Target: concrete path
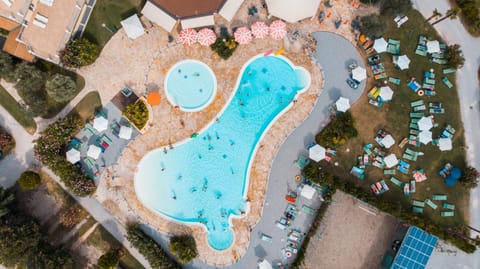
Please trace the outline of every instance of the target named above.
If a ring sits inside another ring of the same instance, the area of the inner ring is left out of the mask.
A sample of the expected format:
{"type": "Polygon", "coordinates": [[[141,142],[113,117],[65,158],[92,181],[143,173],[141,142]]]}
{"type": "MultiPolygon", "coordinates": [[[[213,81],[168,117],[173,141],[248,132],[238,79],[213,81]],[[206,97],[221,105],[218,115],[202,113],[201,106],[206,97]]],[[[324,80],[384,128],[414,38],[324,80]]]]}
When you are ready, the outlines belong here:
{"type": "MultiPolygon", "coordinates": [[[[467,161],[471,165],[480,170],[480,145],[477,138],[480,137],[480,92],[477,72],[480,62],[480,38],[474,38],[467,32],[459,20],[453,20],[447,19],[433,26],[444,40],[449,44],[460,44],[465,58],[465,64],[457,73],[457,85],[461,108],[461,114],[465,132],[465,139],[467,147],[467,161]]],[[[460,268],[464,269],[471,268],[480,268],[480,251],[477,250],[475,254],[469,255],[457,250],[458,253],[442,252],[437,250],[433,254],[428,264],[427,268],[460,268]]],[[[424,17],[429,17],[435,8],[444,15],[450,7],[449,0],[413,0],[414,7],[420,11],[424,17]]],[[[470,225],[480,230],[480,187],[478,187],[471,191],[470,204],[470,225]]],[[[446,247],[454,251],[457,249],[452,247],[446,247]]]]}

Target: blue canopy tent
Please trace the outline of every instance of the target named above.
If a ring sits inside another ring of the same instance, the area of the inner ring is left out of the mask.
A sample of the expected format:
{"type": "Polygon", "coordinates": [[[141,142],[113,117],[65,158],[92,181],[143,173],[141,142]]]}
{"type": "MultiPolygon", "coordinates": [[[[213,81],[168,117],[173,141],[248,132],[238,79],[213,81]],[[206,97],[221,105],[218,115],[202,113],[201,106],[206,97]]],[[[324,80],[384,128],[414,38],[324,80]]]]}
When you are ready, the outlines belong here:
{"type": "Polygon", "coordinates": [[[451,169],[449,174],[445,179],[445,183],[446,185],[451,187],[455,185],[458,179],[460,179],[461,175],[461,172],[459,168],[454,167],[454,168],[451,169]]]}

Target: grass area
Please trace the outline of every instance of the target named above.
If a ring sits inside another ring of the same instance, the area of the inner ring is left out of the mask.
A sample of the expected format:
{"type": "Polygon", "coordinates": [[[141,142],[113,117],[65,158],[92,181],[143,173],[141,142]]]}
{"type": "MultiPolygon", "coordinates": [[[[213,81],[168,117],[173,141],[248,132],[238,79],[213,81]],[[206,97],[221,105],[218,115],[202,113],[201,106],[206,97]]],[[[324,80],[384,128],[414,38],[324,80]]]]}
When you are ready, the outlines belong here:
{"type": "MultiPolygon", "coordinates": [[[[410,162],[410,171],[421,168],[425,169],[428,180],[417,184],[416,193],[412,194],[410,198],[405,196],[400,188],[387,181],[391,190],[379,197],[395,204],[400,203],[402,207],[410,208],[412,199],[424,200],[435,194],[448,194],[448,202],[456,204],[455,217],[447,218],[440,217],[440,209],[434,211],[426,205],[424,214],[435,223],[444,226],[448,226],[464,223],[468,216],[468,210],[469,192],[458,184],[452,188],[446,186],[438,173],[446,162],[450,162],[461,169],[465,168],[465,145],[459,107],[459,101],[456,89],[449,89],[441,82],[443,66],[429,62],[428,58],[414,54],[419,34],[435,39],[441,40],[431,25],[425,23],[423,18],[419,12],[413,10],[406,14],[410,20],[399,29],[394,25],[390,19],[386,20],[388,30],[383,37],[396,39],[401,41],[401,54],[407,54],[411,60],[410,69],[403,71],[395,69],[392,63],[391,55],[387,53],[382,54],[382,60],[389,76],[399,78],[403,81],[400,86],[391,86],[395,93],[392,102],[384,104],[383,108],[377,108],[369,104],[366,96],[367,90],[359,101],[350,110],[356,121],[358,136],[337,149],[339,166],[334,168],[334,173],[340,178],[344,178],[359,184],[367,190],[370,184],[381,179],[389,179],[391,176],[384,176],[382,170],[371,166],[366,169],[366,179],[361,181],[349,174],[350,169],[356,162],[356,157],[363,154],[362,146],[371,143],[377,146],[374,140],[377,131],[382,128],[391,133],[398,143],[409,134],[409,124],[410,102],[421,99],[405,85],[411,77],[416,77],[421,83],[423,72],[433,68],[437,76],[436,81],[437,96],[433,97],[423,97],[424,102],[441,102],[446,111],[445,115],[435,114],[435,121],[439,124],[439,128],[433,129],[433,137],[438,137],[441,130],[448,123],[457,130],[453,140],[453,151],[442,152],[435,146],[431,144],[417,148],[413,146],[407,146],[401,149],[397,146],[392,147],[388,152],[394,152],[399,158],[407,147],[415,151],[423,151],[425,155],[419,157],[416,162],[410,162]]],[[[404,175],[397,171],[395,177],[405,182],[411,180],[411,176],[404,175]]],[[[448,76],[454,84],[455,78],[453,74],[448,76]]],[[[376,83],[370,82],[370,86],[376,83]]]]}
{"type": "Polygon", "coordinates": [[[123,251],[124,255],[120,258],[120,264],[122,268],[129,269],[137,269],[144,268],[119,242],[107,231],[105,229],[103,226],[99,225],[91,235],[86,240],[87,244],[94,246],[103,252],[107,252],[110,248],[119,248],[123,251]]]}
{"type": "Polygon", "coordinates": [[[75,114],[82,118],[84,122],[85,121],[94,116],[94,112],[102,106],[100,97],[98,92],[96,90],[95,92],[91,92],[86,95],[71,111],[68,116],[75,114]]]}
{"type": "Polygon", "coordinates": [[[136,13],[140,13],[141,10],[146,0],[97,0],[84,33],[84,37],[86,37],[100,46],[103,47],[113,35],[111,31],[115,32],[121,28],[120,21],[136,13]],[[101,24],[105,24],[108,29],[103,28],[101,24]]]}
{"type": "Polygon", "coordinates": [[[0,105],[5,108],[16,121],[30,134],[34,134],[37,127],[35,122],[33,119],[23,107],[0,85],[0,105]]]}

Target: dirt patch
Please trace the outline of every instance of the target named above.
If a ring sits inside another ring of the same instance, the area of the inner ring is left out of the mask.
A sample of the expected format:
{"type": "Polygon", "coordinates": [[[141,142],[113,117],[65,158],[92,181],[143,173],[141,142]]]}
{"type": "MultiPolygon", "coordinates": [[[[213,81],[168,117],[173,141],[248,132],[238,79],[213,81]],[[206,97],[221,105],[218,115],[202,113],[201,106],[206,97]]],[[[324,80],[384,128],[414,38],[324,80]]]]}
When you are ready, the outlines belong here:
{"type": "Polygon", "coordinates": [[[322,223],[311,240],[306,252],[305,268],[379,268],[384,254],[389,249],[392,242],[399,223],[396,219],[383,213],[370,208],[365,204],[342,192],[339,191],[334,195],[332,203],[329,207],[322,223]]]}

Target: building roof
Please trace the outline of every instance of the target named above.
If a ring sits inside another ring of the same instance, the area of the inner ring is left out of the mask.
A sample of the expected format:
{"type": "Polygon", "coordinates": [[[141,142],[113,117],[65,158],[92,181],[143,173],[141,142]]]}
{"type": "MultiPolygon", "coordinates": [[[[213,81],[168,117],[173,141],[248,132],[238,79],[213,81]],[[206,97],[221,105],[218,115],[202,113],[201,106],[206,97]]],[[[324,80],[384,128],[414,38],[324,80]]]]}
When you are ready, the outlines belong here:
{"type": "Polygon", "coordinates": [[[411,226],[408,231],[399,250],[398,251],[392,264],[391,269],[421,269],[425,268],[427,263],[434,248],[438,240],[438,237],[428,234],[419,228],[414,226],[411,226]]]}
{"type": "Polygon", "coordinates": [[[8,19],[4,17],[0,17],[0,28],[9,31],[13,29],[14,28],[20,24],[12,20],[8,19]]]}
{"type": "Polygon", "coordinates": [[[133,40],[143,35],[144,33],[144,29],[137,15],[138,14],[135,14],[120,22],[128,37],[133,40]]]}
{"type": "Polygon", "coordinates": [[[171,16],[175,18],[180,19],[195,17],[200,16],[210,15],[219,11],[222,7],[225,1],[226,0],[210,0],[206,1],[192,0],[174,0],[176,1],[168,0],[149,0],[153,3],[158,7],[171,16]]]}
{"type": "Polygon", "coordinates": [[[24,45],[18,42],[17,38],[21,30],[20,26],[18,28],[12,31],[10,31],[8,35],[5,43],[3,49],[6,52],[24,60],[31,62],[33,61],[34,57],[30,52],[29,54],[28,48],[24,45]]]}
{"type": "Polygon", "coordinates": [[[0,3],[0,17],[4,17],[14,21],[18,23],[20,23],[23,21],[26,14],[30,5],[31,4],[36,2],[39,0],[1,0],[0,3]]]}

